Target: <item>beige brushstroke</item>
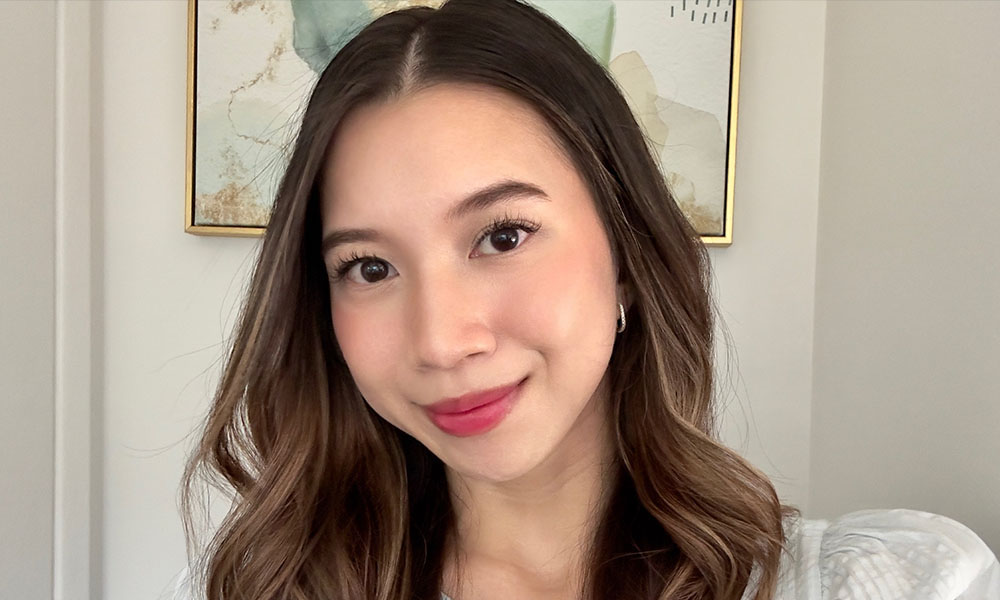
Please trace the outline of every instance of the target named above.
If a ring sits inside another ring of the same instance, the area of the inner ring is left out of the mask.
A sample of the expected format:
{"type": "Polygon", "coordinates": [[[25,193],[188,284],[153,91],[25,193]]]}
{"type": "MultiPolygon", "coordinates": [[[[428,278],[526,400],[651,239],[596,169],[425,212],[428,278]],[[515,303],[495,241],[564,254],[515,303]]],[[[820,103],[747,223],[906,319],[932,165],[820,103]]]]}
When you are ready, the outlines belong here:
{"type": "Polygon", "coordinates": [[[248,188],[240,186],[231,180],[223,188],[211,194],[200,194],[196,198],[197,213],[195,217],[196,224],[254,226],[266,226],[269,214],[267,208],[249,199],[247,194],[255,196],[248,188]]]}
{"type": "Polygon", "coordinates": [[[263,14],[268,17],[269,23],[274,24],[277,11],[275,9],[275,3],[273,0],[269,1],[261,0],[230,0],[227,6],[227,8],[231,14],[238,15],[246,11],[251,8],[256,8],[263,14]]]}
{"type": "Polygon", "coordinates": [[[365,4],[374,19],[393,11],[419,6],[429,6],[435,8],[439,8],[444,2],[444,0],[365,0],[365,4]]]}
{"type": "Polygon", "coordinates": [[[724,201],[725,162],[713,154],[713,149],[724,148],[725,140],[715,115],[660,97],[654,77],[640,54],[631,50],[616,57],[609,63],[609,69],[623,91],[630,106],[644,132],[650,148],[659,159],[661,170],[676,201],[697,231],[702,234],[719,235],[723,233],[723,216],[719,207],[710,204],[714,198],[724,201]]]}
{"type": "Polygon", "coordinates": [[[226,8],[234,15],[238,15],[258,3],[253,0],[231,0],[226,8]]]}
{"type": "Polygon", "coordinates": [[[268,139],[242,133],[237,128],[232,116],[233,105],[237,102],[237,95],[248,90],[262,81],[271,82],[275,81],[278,62],[287,50],[288,46],[287,34],[283,33],[278,36],[271,51],[265,60],[264,68],[248,80],[230,91],[230,96],[227,109],[227,115],[235,135],[242,139],[265,146],[271,146],[279,150],[284,148],[268,139]]]}
{"type": "Polygon", "coordinates": [[[237,182],[247,180],[249,171],[232,145],[228,143],[219,154],[223,165],[220,174],[228,182],[216,192],[197,195],[195,205],[196,209],[195,220],[196,224],[228,225],[255,225],[264,226],[268,218],[268,209],[260,204],[260,199],[255,189],[247,185],[241,185],[237,182]]]}

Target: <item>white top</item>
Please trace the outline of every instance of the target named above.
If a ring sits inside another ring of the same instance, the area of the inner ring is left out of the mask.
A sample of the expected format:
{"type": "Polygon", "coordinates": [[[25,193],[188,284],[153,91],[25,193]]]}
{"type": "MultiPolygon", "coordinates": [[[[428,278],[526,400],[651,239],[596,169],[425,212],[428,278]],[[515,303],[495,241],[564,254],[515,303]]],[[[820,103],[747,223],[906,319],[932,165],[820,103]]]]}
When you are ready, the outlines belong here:
{"type": "MultiPolygon", "coordinates": [[[[788,551],[781,561],[777,600],[1000,600],[1000,565],[993,553],[978,536],[965,526],[949,518],[925,512],[898,509],[894,510],[870,510],[851,513],[834,520],[793,520],[787,524],[788,551]]],[[[753,597],[749,588],[743,598],[753,597]]]]}
{"type": "MultiPolygon", "coordinates": [[[[786,522],[787,547],[780,564],[779,584],[775,600],[1000,600],[1000,564],[993,553],[978,536],[965,526],[949,518],[925,512],[898,509],[894,510],[870,510],[851,513],[831,521],[792,519],[786,522]]],[[[187,585],[187,578],[182,576],[174,600],[195,600],[195,596],[187,585]]],[[[743,597],[752,599],[754,587],[752,582],[743,597]]]]}

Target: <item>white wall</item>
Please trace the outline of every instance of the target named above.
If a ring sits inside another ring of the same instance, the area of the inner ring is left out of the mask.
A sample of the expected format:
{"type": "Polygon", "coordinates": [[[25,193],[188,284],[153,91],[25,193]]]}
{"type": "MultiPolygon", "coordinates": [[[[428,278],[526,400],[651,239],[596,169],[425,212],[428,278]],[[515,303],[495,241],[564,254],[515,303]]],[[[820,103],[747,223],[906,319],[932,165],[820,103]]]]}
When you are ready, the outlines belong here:
{"type": "Polygon", "coordinates": [[[904,506],[945,513],[971,525],[996,551],[1000,549],[1000,245],[997,240],[1000,217],[996,178],[1000,165],[1000,34],[1000,2],[830,2],[828,7],[818,249],[811,507],[817,514],[832,515],[867,506],[904,506]]]}
{"type": "Polygon", "coordinates": [[[772,478],[783,500],[805,508],[808,496],[812,341],[824,37],[826,1],[761,1],[745,2],[738,125],[733,246],[710,251],[718,282],[720,312],[731,333],[737,357],[733,379],[736,396],[727,413],[725,440],[735,447],[746,447],[745,455],[772,478]]]}
{"type": "Polygon", "coordinates": [[[193,236],[183,232],[185,164],[186,47],[187,2],[110,2],[102,4],[102,58],[100,134],[102,138],[103,222],[104,372],[104,456],[103,599],[110,600],[157,598],[184,563],[184,544],[176,507],[177,488],[189,442],[184,438],[195,426],[210,397],[219,359],[223,356],[222,340],[230,325],[230,306],[241,294],[247,263],[257,240],[193,236]]]}
{"type": "Polygon", "coordinates": [[[54,188],[55,174],[56,13],[53,3],[0,2],[0,73],[0,129],[4,137],[0,149],[0,199],[4,208],[0,228],[0,379],[4,386],[0,398],[4,411],[0,423],[0,546],[0,598],[42,599],[52,596],[52,579],[54,398],[55,264],[54,188]]]}

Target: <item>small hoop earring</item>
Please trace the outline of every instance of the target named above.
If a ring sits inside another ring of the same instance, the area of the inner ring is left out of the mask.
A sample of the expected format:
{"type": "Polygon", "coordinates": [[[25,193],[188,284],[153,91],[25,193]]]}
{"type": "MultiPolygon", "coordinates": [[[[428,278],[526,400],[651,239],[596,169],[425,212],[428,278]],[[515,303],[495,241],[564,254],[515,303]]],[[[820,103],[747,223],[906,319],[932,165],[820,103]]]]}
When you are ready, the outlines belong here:
{"type": "Polygon", "coordinates": [[[617,333],[621,333],[625,330],[626,324],[626,320],[625,311],[624,307],[622,303],[618,303],[618,311],[619,313],[617,321],[617,333]]]}

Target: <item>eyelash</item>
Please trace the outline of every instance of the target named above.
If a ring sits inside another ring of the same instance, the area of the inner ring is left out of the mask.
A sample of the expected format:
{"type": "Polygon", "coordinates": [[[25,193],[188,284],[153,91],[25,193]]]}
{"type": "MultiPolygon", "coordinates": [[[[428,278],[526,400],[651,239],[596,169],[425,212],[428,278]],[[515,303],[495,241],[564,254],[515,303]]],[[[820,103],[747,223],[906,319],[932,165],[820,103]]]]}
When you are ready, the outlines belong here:
{"type": "MultiPolygon", "coordinates": [[[[531,234],[535,233],[541,228],[538,223],[522,217],[506,214],[492,220],[477,236],[473,247],[477,248],[487,237],[498,231],[508,229],[519,229],[531,234]]],[[[339,262],[331,278],[335,282],[341,282],[356,264],[367,261],[383,261],[380,257],[370,253],[360,254],[353,252],[346,259],[339,262]]]]}

